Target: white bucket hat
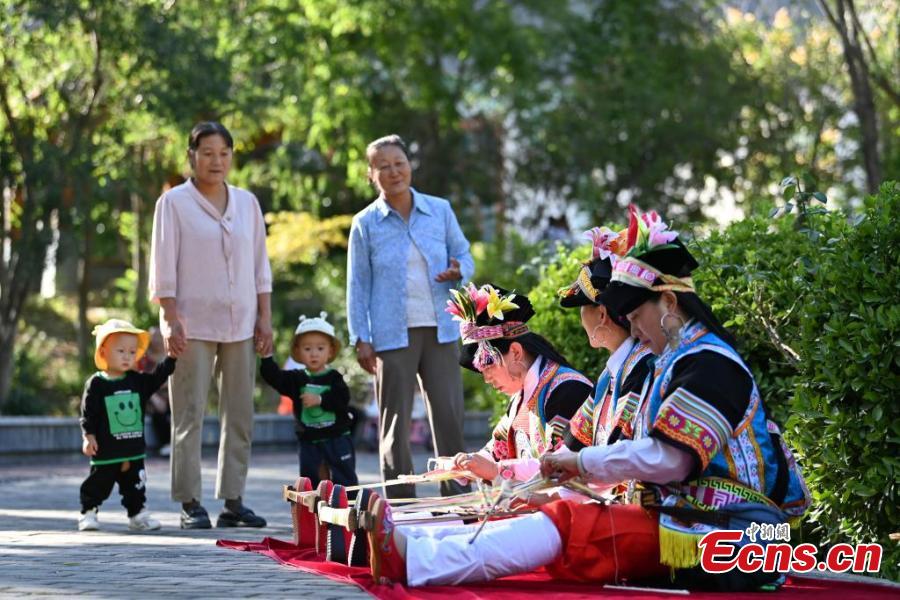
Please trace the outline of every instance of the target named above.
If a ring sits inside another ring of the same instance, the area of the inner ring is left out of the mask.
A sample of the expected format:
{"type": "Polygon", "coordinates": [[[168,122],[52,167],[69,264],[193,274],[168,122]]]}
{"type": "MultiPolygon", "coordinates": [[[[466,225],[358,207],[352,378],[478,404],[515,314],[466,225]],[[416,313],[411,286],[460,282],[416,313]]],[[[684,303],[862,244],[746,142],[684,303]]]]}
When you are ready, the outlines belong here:
{"type": "Polygon", "coordinates": [[[327,320],[328,313],[323,311],[319,317],[308,318],[304,315],[299,316],[299,323],[295,330],[292,345],[299,336],[307,333],[316,332],[321,333],[331,338],[335,354],[339,352],[341,345],[335,334],[335,329],[327,320]]]}

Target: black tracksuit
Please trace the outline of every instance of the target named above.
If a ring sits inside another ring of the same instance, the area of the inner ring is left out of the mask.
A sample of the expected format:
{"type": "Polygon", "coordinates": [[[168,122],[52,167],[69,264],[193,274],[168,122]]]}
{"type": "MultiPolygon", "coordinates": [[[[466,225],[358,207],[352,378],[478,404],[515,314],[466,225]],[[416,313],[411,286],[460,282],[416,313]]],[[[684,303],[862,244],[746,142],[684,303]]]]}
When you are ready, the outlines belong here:
{"type": "Polygon", "coordinates": [[[81,487],[82,513],[97,507],[110,496],[114,484],[118,483],[123,505],[128,511],[128,516],[134,516],[144,507],[146,499],[144,462],[145,454],[144,425],[143,415],[147,402],[175,369],[176,359],[169,357],[159,364],[153,373],[126,372],[123,376],[112,379],[99,372],[93,375],[86,383],[82,400],[80,422],[83,433],[95,436],[98,448],[96,455],[91,458],[91,472],[81,487]]]}

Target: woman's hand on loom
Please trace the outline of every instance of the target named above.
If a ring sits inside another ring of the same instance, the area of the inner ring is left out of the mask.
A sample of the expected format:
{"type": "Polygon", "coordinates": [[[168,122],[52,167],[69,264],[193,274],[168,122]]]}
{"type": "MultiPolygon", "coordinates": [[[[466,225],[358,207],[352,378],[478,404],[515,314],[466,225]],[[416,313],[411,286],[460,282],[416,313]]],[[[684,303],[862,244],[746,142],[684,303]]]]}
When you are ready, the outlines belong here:
{"type": "Polygon", "coordinates": [[[454,464],[457,469],[462,470],[466,470],[482,479],[492,481],[497,477],[499,470],[497,463],[478,453],[458,453],[454,458],[454,464]]]}
{"type": "Polygon", "coordinates": [[[554,453],[550,454],[545,454],[541,459],[541,473],[546,477],[558,479],[567,479],[579,475],[578,458],[578,453],[565,449],[561,449],[554,453]]]}
{"type": "Polygon", "coordinates": [[[555,492],[528,492],[521,500],[521,504],[522,504],[532,507],[538,507],[560,499],[560,495],[555,492]]]}

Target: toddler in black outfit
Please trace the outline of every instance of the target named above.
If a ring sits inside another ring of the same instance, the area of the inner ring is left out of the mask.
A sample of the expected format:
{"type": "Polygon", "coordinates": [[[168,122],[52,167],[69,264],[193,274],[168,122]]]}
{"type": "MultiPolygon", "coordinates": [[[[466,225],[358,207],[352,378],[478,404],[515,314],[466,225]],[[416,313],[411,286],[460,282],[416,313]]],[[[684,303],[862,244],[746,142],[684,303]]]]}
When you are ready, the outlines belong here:
{"type": "Polygon", "coordinates": [[[139,373],[133,370],[149,345],[150,337],[148,332],[137,328],[127,321],[112,319],[94,329],[96,339],[95,364],[99,370],[86,383],[82,400],[80,422],[83,434],[83,453],[91,458],[91,471],[79,490],[82,509],[78,524],[79,531],[97,530],[99,526],[97,515],[99,507],[109,496],[114,485],[118,484],[120,493],[129,518],[129,528],[133,530],[156,530],[161,524],[145,510],[146,494],[144,411],[148,400],[160,387],[175,369],[175,358],[168,357],[158,365],[153,373],[139,373]]]}
{"type": "Polygon", "coordinates": [[[291,345],[291,357],[304,365],[304,370],[281,370],[271,355],[261,360],[261,374],[264,380],[280,393],[292,399],[299,449],[300,474],[311,479],[314,489],[326,471],[330,471],[329,478],[335,483],[350,487],[358,484],[355,469],[355,452],[350,434],[351,422],[349,411],[349,390],[340,372],[329,367],[328,363],[335,357],[340,347],[332,325],[327,322],[327,313],[322,312],[320,318],[301,317],[291,345]]]}

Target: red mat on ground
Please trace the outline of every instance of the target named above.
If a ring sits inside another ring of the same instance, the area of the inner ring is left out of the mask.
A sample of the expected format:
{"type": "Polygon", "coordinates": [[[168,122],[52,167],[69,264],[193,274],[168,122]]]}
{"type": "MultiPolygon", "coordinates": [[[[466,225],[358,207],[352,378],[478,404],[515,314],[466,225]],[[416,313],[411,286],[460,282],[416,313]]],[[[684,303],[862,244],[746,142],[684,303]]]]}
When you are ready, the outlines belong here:
{"type": "MultiPolygon", "coordinates": [[[[298,547],[291,543],[268,537],[259,542],[217,540],[217,546],[242,551],[253,552],[267,556],[283,564],[326,577],[334,581],[356,585],[377,598],[387,600],[446,600],[448,595],[461,600],[489,599],[494,600],[519,600],[547,595],[555,600],[610,599],[625,599],[674,598],[681,597],[670,593],[660,594],[604,588],[597,585],[554,581],[543,571],[508,577],[487,583],[456,586],[434,586],[422,588],[408,588],[402,585],[375,585],[368,568],[352,567],[337,563],[326,562],[311,549],[298,547]]],[[[696,600],[741,600],[782,599],[822,600],[830,598],[845,600],[880,600],[897,599],[900,595],[897,590],[875,584],[793,577],[778,592],[734,593],[691,592],[689,598],[696,600]]]]}

